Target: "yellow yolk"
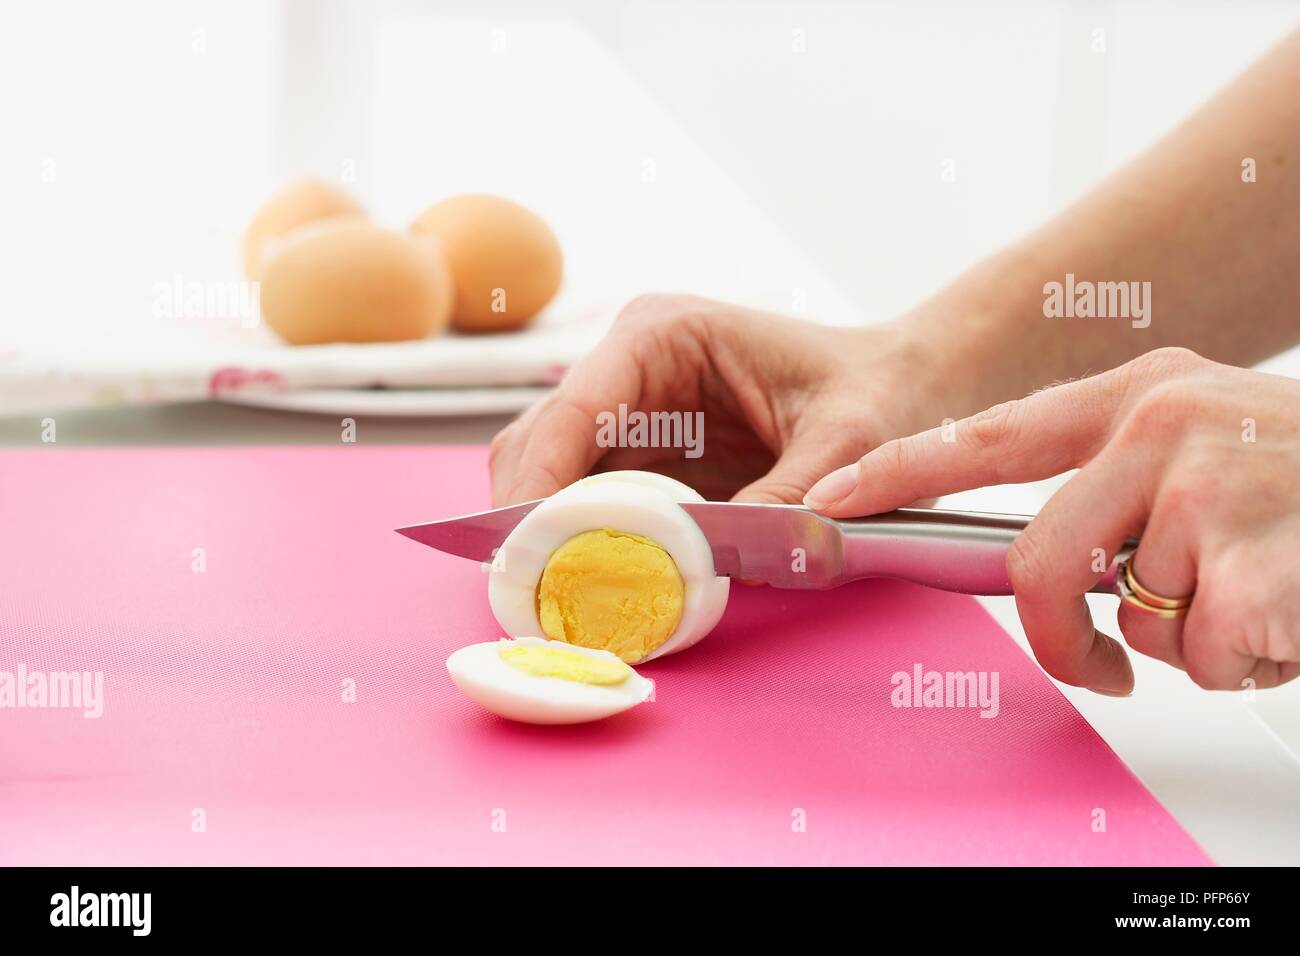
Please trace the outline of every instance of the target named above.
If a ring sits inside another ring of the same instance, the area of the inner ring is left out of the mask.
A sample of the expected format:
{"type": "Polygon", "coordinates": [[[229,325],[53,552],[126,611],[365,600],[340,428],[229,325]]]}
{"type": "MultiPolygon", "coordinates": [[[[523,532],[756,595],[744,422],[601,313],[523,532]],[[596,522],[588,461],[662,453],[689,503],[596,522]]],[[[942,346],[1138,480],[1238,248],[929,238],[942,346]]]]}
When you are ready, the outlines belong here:
{"type": "Polygon", "coordinates": [[[621,661],[598,657],[563,648],[548,646],[509,644],[502,642],[498,652],[501,659],[514,668],[534,676],[549,677],[593,685],[611,685],[621,683],[634,673],[631,668],[621,661]]]}
{"type": "Polygon", "coordinates": [[[682,617],[685,586],[676,565],[669,553],[648,538],[607,528],[584,532],[568,540],[550,556],[536,591],[537,613],[543,630],[548,638],[586,647],[608,650],[627,663],[639,662],[663,644],[674,633],[682,617]]]}

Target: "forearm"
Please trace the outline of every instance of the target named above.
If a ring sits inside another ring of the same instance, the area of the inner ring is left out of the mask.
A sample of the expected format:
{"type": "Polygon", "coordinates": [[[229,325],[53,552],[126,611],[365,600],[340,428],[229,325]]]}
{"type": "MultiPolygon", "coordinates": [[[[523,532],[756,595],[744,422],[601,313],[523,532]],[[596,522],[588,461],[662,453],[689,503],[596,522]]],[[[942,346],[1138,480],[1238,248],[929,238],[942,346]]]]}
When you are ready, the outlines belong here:
{"type": "Polygon", "coordinates": [[[1037,232],[976,267],[901,322],[923,346],[928,342],[942,382],[962,384],[952,389],[955,416],[1020,395],[1038,386],[1113,367],[1154,348],[1179,344],[1221,362],[1249,366],[1300,341],[1300,95],[1300,35],[1292,35],[1161,142],[1037,232]],[[1116,316],[1081,315],[1067,301],[1064,316],[1046,307],[1049,282],[1082,289],[1080,284],[1127,283],[1142,300],[1129,304],[1129,314],[1116,316]],[[1255,160],[1255,182],[1243,181],[1243,160],[1255,160]]]}

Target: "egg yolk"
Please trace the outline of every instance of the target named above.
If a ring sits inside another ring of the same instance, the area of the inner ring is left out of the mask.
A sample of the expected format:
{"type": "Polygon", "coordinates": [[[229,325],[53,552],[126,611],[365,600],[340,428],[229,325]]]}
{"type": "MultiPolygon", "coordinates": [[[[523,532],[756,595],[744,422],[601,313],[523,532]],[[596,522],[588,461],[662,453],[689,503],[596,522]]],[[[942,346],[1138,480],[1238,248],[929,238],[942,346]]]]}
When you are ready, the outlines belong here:
{"type": "Polygon", "coordinates": [[[549,639],[610,651],[624,662],[637,663],[658,648],[674,633],[682,617],[685,587],[675,562],[665,549],[643,536],[606,528],[579,533],[553,552],[538,583],[536,594],[537,613],[543,631],[549,639]]]}
{"type": "Polygon", "coordinates": [[[545,646],[510,644],[503,642],[498,651],[500,658],[514,668],[534,676],[551,677],[581,683],[597,685],[611,685],[621,683],[634,673],[628,665],[619,660],[611,660],[552,646],[545,646]]]}

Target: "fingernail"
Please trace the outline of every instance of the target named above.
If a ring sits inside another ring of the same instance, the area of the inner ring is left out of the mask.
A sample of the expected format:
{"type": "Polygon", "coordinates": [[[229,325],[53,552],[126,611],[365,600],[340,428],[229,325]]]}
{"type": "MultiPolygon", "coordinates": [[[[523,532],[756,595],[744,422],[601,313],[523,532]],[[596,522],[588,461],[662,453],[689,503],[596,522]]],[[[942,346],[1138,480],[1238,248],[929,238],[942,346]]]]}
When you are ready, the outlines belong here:
{"type": "Polygon", "coordinates": [[[848,496],[857,485],[859,463],[855,462],[830,473],[813,485],[804,497],[804,504],[809,507],[818,510],[831,506],[848,496]]]}
{"type": "Polygon", "coordinates": [[[1132,693],[1132,689],[1126,690],[1115,690],[1099,688],[1088,688],[1093,692],[1102,695],[1117,698],[1124,698],[1131,697],[1132,693]]]}

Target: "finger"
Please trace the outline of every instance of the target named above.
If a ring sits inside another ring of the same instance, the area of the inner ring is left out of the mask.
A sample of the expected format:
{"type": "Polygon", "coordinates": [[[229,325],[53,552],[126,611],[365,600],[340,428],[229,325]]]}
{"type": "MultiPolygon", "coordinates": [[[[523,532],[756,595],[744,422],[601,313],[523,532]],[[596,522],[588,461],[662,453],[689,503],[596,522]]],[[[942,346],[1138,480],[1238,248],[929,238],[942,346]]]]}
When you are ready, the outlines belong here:
{"type": "Polygon", "coordinates": [[[1108,437],[1125,391],[1110,372],[1088,379],[1067,383],[994,407],[969,418],[883,444],[854,464],[826,476],[809,490],[807,505],[834,517],[880,513],[914,501],[987,485],[1039,480],[1080,466],[1096,453],[1108,437]]]}
{"type": "MultiPolygon", "coordinates": [[[[1239,617],[1244,609],[1231,607],[1231,583],[1217,583],[1213,586],[1208,585],[1193,600],[1183,624],[1182,653],[1187,674],[1202,688],[1217,690],[1239,690],[1247,686],[1246,679],[1255,675],[1275,680],[1278,676],[1275,662],[1266,661],[1251,651],[1246,641],[1240,638],[1244,629],[1239,617]]],[[[1257,682],[1256,686],[1267,687],[1273,684],[1257,682]]]]}
{"type": "MultiPolygon", "coordinates": [[[[1132,574],[1144,586],[1159,595],[1174,598],[1190,595],[1195,591],[1197,580],[1197,515],[1183,504],[1187,500],[1177,493],[1169,494],[1158,489],[1151,516],[1141,534],[1141,544],[1130,560],[1132,574]]],[[[1182,645],[1185,617],[1166,618],[1143,610],[1125,601],[1119,608],[1119,625],[1129,646],[1139,652],[1179,668],[1185,668],[1182,645]]]]}
{"type": "Polygon", "coordinates": [[[1126,654],[1117,640],[1095,629],[1084,595],[1104,576],[1114,556],[1144,518],[1140,496],[1116,494],[1136,481],[1135,465],[1105,453],[1066,483],[1048,502],[1016,540],[1008,554],[1007,569],[1024,629],[1038,661],[1050,675],[1063,682],[1114,696],[1127,696],[1133,688],[1133,673],[1126,654]]]}
{"type": "Polygon", "coordinates": [[[1182,647],[1188,675],[1202,688],[1218,690],[1267,689],[1293,679],[1300,671],[1300,653],[1288,636],[1294,629],[1295,611],[1287,605],[1287,596],[1260,582],[1273,580],[1268,571],[1243,571],[1241,578],[1215,578],[1202,581],[1186,615],[1182,647]]]}
{"type": "MultiPolygon", "coordinates": [[[[1235,690],[1272,687],[1295,678],[1300,666],[1300,591],[1292,586],[1297,521],[1265,504],[1264,513],[1251,520],[1249,507],[1240,502],[1217,502],[1218,496],[1208,491],[1205,496],[1219,504],[1212,519],[1207,520],[1198,567],[1199,581],[1186,619],[1183,645],[1187,674],[1199,685],[1208,689],[1235,690]]],[[[1209,505],[1193,500],[1190,507],[1208,510],[1209,505]]]]}
{"type": "Polygon", "coordinates": [[[548,496],[586,475],[606,450],[597,444],[601,413],[616,414],[620,404],[635,409],[641,390],[641,370],[631,349],[622,340],[607,339],[586,360],[574,366],[528,429],[523,449],[512,466],[510,475],[502,477],[506,503],[522,502],[548,496]]]}
{"type": "Polygon", "coordinates": [[[1282,685],[1300,675],[1300,662],[1280,662],[1267,659],[1257,659],[1255,666],[1247,677],[1241,680],[1236,689],[1244,689],[1251,687],[1258,689],[1268,689],[1282,685]]]}
{"type": "Polygon", "coordinates": [[[508,504],[507,496],[527,441],[532,422],[541,414],[545,414],[545,409],[553,397],[553,393],[538,400],[527,408],[513,421],[494,436],[489,457],[489,475],[493,507],[501,507],[508,504]]]}
{"type": "Polygon", "coordinates": [[[1128,646],[1135,651],[1180,669],[1186,669],[1182,646],[1184,627],[1184,617],[1164,618],[1122,601],[1117,613],[1119,627],[1128,646]]]}
{"type": "Polygon", "coordinates": [[[818,478],[859,454],[860,448],[845,441],[838,430],[823,426],[798,435],[782,452],[774,466],[764,475],[738,491],[731,500],[739,502],[791,504],[801,502],[810,487],[818,478]]]}
{"type": "Polygon", "coordinates": [[[1210,690],[1241,690],[1249,687],[1266,688],[1293,678],[1300,661],[1300,642],[1294,640],[1297,598],[1282,582],[1279,570],[1289,558],[1291,547],[1279,562],[1262,535],[1256,535],[1250,548],[1225,553],[1221,551],[1203,557],[1200,568],[1220,569],[1202,576],[1185,619],[1182,647],[1188,676],[1198,685],[1210,690]]]}

